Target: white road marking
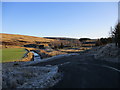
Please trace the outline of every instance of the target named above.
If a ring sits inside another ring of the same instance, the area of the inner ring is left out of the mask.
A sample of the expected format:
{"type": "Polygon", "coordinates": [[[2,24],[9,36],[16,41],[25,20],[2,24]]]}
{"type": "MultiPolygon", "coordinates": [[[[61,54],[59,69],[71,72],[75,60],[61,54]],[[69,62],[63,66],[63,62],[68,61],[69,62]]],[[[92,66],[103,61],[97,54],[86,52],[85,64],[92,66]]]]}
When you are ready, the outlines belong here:
{"type": "Polygon", "coordinates": [[[64,62],[66,63],[58,64],[58,66],[68,64],[71,62],[64,62]]]}
{"type": "Polygon", "coordinates": [[[102,65],[104,67],[115,70],[116,71],[120,72],[120,70],[113,67],[102,65]]]}
{"type": "Polygon", "coordinates": [[[91,65],[98,66],[108,68],[114,70],[118,72],[120,72],[120,70],[116,68],[110,66],[104,65],[92,64],[84,63],[80,63],[83,64],[91,65]]]}

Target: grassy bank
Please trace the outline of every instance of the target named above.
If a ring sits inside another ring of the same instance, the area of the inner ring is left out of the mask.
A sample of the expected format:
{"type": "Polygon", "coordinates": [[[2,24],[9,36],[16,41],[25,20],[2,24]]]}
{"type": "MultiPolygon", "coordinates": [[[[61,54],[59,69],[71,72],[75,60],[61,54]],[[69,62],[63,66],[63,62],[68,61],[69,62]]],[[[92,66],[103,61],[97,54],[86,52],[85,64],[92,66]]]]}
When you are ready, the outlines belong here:
{"type": "Polygon", "coordinates": [[[23,49],[21,48],[7,48],[3,49],[0,49],[1,52],[2,50],[2,62],[11,62],[16,61],[22,59],[23,55],[27,52],[23,49]]]}

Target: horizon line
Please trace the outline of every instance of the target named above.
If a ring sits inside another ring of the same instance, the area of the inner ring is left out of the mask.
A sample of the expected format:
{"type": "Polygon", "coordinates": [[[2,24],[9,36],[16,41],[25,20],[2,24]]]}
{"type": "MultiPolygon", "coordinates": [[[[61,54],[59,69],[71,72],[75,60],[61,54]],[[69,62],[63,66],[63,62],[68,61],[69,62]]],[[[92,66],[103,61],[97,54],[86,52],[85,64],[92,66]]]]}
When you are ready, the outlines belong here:
{"type": "Polygon", "coordinates": [[[86,37],[81,36],[83,37],[78,37],[66,36],[41,36],[35,35],[23,34],[15,34],[17,33],[13,34],[14,33],[8,33],[0,32],[0,34],[7,34],[20,35],[30,36],[37,37],[45,38],[46,37],[51,37],[56,38],[54,37],[59,38],[70,38],[74,39],[87,38],[94,39],[107,38],[107,36],[105,37],[101,37],[93,38],[85,36],[86,37]]]}

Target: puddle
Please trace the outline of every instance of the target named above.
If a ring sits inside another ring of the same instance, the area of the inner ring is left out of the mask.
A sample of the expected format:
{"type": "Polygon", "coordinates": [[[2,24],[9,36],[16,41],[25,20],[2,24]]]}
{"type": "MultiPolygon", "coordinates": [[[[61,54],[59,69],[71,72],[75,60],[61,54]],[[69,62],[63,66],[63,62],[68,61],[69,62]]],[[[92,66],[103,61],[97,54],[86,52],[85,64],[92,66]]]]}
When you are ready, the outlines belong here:
{"type": "Polygon", "coordinates": [[[34,55],[34,61],[41,61],[41,59],[40,55],[33,51],[31,51],[34,55]]]}

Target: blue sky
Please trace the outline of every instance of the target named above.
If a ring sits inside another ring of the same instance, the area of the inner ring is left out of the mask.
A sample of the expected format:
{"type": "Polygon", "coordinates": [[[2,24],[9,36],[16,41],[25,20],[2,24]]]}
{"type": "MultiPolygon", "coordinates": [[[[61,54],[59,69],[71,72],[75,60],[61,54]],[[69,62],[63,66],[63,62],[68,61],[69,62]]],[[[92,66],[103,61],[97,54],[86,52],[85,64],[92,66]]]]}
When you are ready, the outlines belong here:
{"type": "Polygon", "coordinates": [[[57,3],[53,2],[5,2],[3,3],[2,4],[2,21],[3,29],[2,33],[6,33],[17,34],[27,35],[43,37],[49,36],[66,37],[80,38],[83,37],[96,38],[107,37],[109,33],[110,29],[111,26],[115,26],[116,22],[117,24],[118,12],[118,3],[116,2],[55,2],[57,3]]]}

